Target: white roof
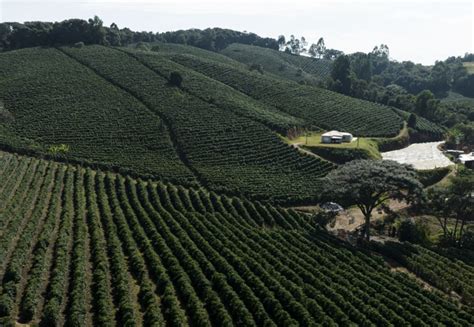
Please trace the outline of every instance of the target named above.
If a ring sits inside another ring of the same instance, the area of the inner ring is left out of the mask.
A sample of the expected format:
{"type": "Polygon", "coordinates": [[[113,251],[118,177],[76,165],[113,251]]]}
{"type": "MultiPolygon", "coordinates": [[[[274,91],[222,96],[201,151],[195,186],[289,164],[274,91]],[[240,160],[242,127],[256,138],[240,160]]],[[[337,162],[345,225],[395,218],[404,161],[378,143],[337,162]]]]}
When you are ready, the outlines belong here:
{"type": "Polygon", "coordinates": [[[459,156],[459,160],[463,163],[470,161],[474,161],[474,153],[471,153],[467,154],[462,154],[459,156]]]}
{"type": "Polygon", "coordinates": [[[322,136],[339,137],[348,136],[352,136],[352,134],[345,132],[341,132],[334,130],[327,132],[323,134],[322,135],[322,136]]]}

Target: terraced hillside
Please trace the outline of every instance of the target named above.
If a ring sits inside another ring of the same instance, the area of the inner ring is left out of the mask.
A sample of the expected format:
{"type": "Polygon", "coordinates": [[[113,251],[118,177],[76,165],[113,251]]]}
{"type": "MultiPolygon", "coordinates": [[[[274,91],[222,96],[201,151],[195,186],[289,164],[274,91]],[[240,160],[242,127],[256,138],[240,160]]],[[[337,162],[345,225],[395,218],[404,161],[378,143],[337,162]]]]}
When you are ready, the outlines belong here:
{"type": "Polygon", "coordinates": [[[381,136],[386,137],[395,136],[402,127],[402,119],[390,108],[370,102],[349,97],[320,88],[300,85],[296,83],[273,78],[256,72],[248,72],[233,66],[190,55],[177,54],[171,57],[173,61],[197,71],[232,87],[237,90],[266,104],[299,118],[303,119],[308,123],[324,129],[334,129],[345,130],[360,136],[381,136]]]}
{"type": "MultiPolygon", "coordinates": [[[[50,145],[65,144],[70,146],[69,158],[84,159],[130,169],[140,173],[156,175],[164,179],[186,184],[194,179],[193,175],[179,158],[174,148],[167,129],[162,120],[139,101],[124,91],[111,84],[90,70],[53,48],[47,49],[32,48],[0,54],[0,98],[11,116],[10,120],[0,122],[3,128],[18,138],[25,137],[35,142],[37,148],[46,152],[50,145]]],[[[4,147],[12,144],[12,137],[3,137],[4,147]]],[[[13,144],[19,147],[23,144],[13,144]]]]}
{"type": "Polygon", "coordinates": [[[297,129],[341,129],[363,136],[390,136],[398,134],[403,120],[390,108],[340,95],[333,92],[251,72],[242,64],[222,55],[191,47],[172,45],[157,45],[157,51],[138,51],[131,49],[97,46],[23,49],[0,54],[0,130],[5,132],[0,138],[2,148],[9,150],[47,154],[63,160],[83,161],[105,169],[163,180],[182,185],[201,185],[216,192],[287,203],[305,202],[317,199],[320,192],[320,178],[333,168],[332,164],[313,156],[306,155],[283,143],[277,134],[297,129]],[[184,78],[179,87],[169,84],[170,72],[178,72],[184,78]],[[63,144],[70,148],[65,153],[51,154],[50,149],[63,144]]]}
{"type": "Polygon", "coordinates": [[[466,326],[474,324],[474,313],[471,307],[459,305],[435,290],[427,290],[406,274],[391,271],[378,256],[365,254],[313,229],[306,218],[294,212],[193,189],[133,179],[115,174],[4,153],[0,153],[0,177],[4,182],[0,187],[1,236],[0,241],[0,314],[3,323],[39,323],[46,326],[60,325],[89,326],[137,325],[158,326],[271,326],[362,325],[431,326],[435,325],[466,326]]]}
{"type": "Polygon", "coordinates": [[[320,59],[290,54],[272,49],[249,45],[235,43],[230,45],[220,52],[225,55],[249,66],[253,64],[261,65],[265,73],[270,73],[283,78],[299,82],[303,81],[315,84],[320,81],[324,81],[330,75],[332,62],[330,60],[320,59]]]}
{"type": "MultiPolygon", "coordinates": [[[[107,47],[94,46],[81,49],[61,48],[66,53],[115,85],[127,91],[167,122],[184,158],[203,184],[215,191],[242,194],[256,198],[288,199],[313,198],[317,195],[319,188],[319,178],[325,175],[333,166],[329,163],[310,156],[301,155],[297,150],[281,142],[277,135],[264,125],[241,114],[237,114],[234,110],[251,111],[235,102],[235,108],[222,103],[217,96],[212,104],[193,92],[170,86],[168,81],[167,66],[174,64],[165,59],[151,67],[134,58],[131,54],[107,47]],[[293,189],[288,191],[288,185],[293,185],[293,189]]],[[[285,114],[273,113],[263,107],[261,113],[279,119],[285,114]]],[[[254,111],[252,115],[261,114],[254,111]]]]}
{"type": "MultiPolygon", "coordinates": [[[[413,126],[414,131],[431,137],[433,139],[437,139],[441,140],[443,138],[443,134],[447,131],[443,127],[433,122],[432,122],[425,118],[420,116],[416,116],[416,123],[414,127],[413,126]]],[[[410,113],[402,110],[395,110],[404,120],[408,121],[409,119],[410,113]]]]}

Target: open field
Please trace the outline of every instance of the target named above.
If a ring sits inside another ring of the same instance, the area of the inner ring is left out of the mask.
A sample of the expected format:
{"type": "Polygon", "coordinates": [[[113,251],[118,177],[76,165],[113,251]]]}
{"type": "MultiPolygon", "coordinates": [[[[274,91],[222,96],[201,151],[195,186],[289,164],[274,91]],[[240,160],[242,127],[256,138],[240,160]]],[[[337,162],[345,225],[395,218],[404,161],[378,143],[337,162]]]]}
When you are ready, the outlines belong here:
{"type": "Polygon", "coordinates": [[[399,162],[399,163],[410,164],[416,169],[423,170],[444,167],[454,165],[454,163],[447,158],[438,148],[443,142],[428,142],[426,143],[422,143],[412,144],[406,148],[398,150],[381,153],[383,160],[393,160],[399,162]]]}
{"type": "Polygon", "coordinates": [[[307,148],[320,147],[324,147],[336,149],[361,149],[367,151],[371,157],[376,158],[380,158],[380,154],[379,154],[376,141],[375,141],[370,138],[358,137],[354,137],[353,141],[349,143],[344,142],[340,144],[329,144],[321,143],[321,138],[322,132],[312,132],[307,135],[309,136],[303,135],[293,139],[287,139],[288,144],[298,144],[307,148]]]}

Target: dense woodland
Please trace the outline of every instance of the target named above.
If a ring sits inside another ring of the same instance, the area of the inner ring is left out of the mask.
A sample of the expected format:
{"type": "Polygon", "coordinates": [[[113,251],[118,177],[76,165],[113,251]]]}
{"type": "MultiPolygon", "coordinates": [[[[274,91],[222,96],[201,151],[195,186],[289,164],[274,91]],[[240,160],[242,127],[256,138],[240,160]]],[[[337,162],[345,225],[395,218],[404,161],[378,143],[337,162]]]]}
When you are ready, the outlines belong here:
{"type": "Polygon", "coordinates": [[[158,41],[190,45],[217,52],[232,43],[239,43],[256,45],[273,49],[278,49],[277,40],[270,38],[262,38],[253,33],[239,32],[227,29],[215,28],[203,30],[196,29],[159,33],[142,31],[142,32],[133,31],[128,28],[119,28],[114,22],[110,27],[104,26],[102,20],[96,16],[88,21],[80,19],[71,19],[59,22],[28,22],[22,23],[10,22],[0,23],[0,49],[9,50],[37,46],[50,46],[69,45],[79,42],[86,44],[95,44],[115,46],[123,46],[134,43],[158,41]]]}

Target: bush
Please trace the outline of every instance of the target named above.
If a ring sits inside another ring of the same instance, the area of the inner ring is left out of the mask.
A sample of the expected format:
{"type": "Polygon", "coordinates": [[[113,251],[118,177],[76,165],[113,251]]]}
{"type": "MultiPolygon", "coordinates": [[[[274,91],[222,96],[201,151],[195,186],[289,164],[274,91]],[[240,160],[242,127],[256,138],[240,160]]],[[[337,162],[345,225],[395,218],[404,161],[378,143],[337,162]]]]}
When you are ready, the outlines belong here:
{"type": "Polygon", "coordinates": [[[313,225],[318,228],[327,229],[328,226],[333,227],[335,223],[335,219],[337,215],[337,213],[338,212],[321,210],[317,212],[312,216],[313,225]]]}
{"type": "Polygon", "coordinates": [[[343,164],[353,160],[362,159],[372,159],[367,150],[361,149],[336,148],[330,147],[312,147],[311,150],[312,152],[325,159],[333,162],[337,164],[343,164]]]}
{"type": "Polygon", "coordinates": [[[180,73],[176,72],[171,72],[169,79],[170,84],[175,86],[180,87],[183,80],[183,79],[180,73]]]}
{"type": "Polygon", "coordinates": [[[427,170],[418,171],[419,179],[421,183],[422,183],[424,187],[427,187],[435,184],[441,180],[451,171],[451,167],[441,167],[443,168],[438,168],[427,170]]]}
{"type": "Polygon", "coordinates": [[[402,221],[399,228],[398,233],[399,240],[402,242],[408,242],[418,244],[429,244],[429,233],[426,225],[419,223],[415,223],[412,219],[407,219],[402,221]]]}
{"type": "Polygon", "coordinates": [[[411,128],[415,128],[415,127],[417,124],[417,118],[416,114],[412,113],[411,113],[408,120],[408,127],[411,128]]]}
{"type": "Polygon", "coordinates": [[[470,231],[466,231],[462,236],[461,240],[461,244],[462,248],[470,250],[474,250],[474,231],[472,230],[468,230],[470,231]]]}
{"type": "Polygon", "coordinates": [[[150,49],[148,44],[141,42],[140,42],[136,44],[135,49],[142,51],[149,51],[150,49]]]}
{"type": "Polygon", "coordinates": [[[251,71],[255,70],[262,74],[264,74],[263,66],[260,64],[256,64],[254,63],[250,65],[249,70],[251,71]]]}

